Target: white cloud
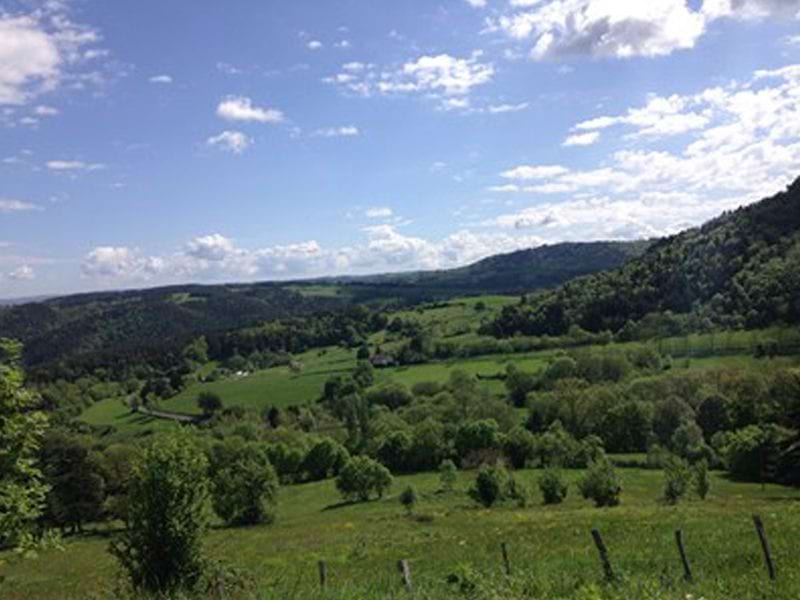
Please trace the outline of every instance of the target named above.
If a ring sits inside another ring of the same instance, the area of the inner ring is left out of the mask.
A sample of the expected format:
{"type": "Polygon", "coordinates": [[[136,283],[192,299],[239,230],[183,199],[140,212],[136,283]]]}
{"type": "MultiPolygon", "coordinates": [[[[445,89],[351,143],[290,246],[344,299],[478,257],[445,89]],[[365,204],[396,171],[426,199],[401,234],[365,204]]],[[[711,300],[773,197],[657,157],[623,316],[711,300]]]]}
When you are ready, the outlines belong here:
{"type": "Polygon", "coordinates": [[[34,113],[39,116],[53,116],[57,115],[61,112],[56,108],[44,105],[40,105],[34,108],[34,113]]]}
{"type": "Polygon", "coordinates": [[[239,131],[226,130],[215,136],[210,137],[206,140],[206,144],[212,147],[216,147],[237,154],[241,154],[254,143],[252,138],[239,131]]]}
{"type": "Polygon", "coordinates": [[[487,0],[465,0],[468,4],[474,8],[483,8],[487,6],[487,0]]]}
{"type": "Polygon", "coordinates": [[[365,216],[369,218],[375,219],[382,218],[388,218],[392,217],[394,213],[392,209],[388,207],[369,207],[365,212],[365,216]]]}
{"type": "Polygon", "coordinates": [[[569,147],[570,146],[586,146],[591,145],[597,142],[600,136],[600,131],[591,131],[586,133],[573,134],[568,136],[563,143],[563,146],[569,147]]]}
{"type": "Polygon", "coordinates": [[[360,131],[357,126],[349,125],[348,126],[330,127],[320,129],[314,132],[313,136],[330,138],[337,137],[355,137],[360,135],[360,131]]]}
{"type": "Polygon", "coordinates": [[[173,83],[173,79],[170,75],[162,74],[163,75],[158,75],[150,77],[148,81],[155,84],[169,84],[173,83]]]}
{"type": "Polygon", "coordinates": [[[21,265],[10,272],[8,275],[9,278],[16,281],[29,281],[35,279],[35,272],[31,266],[27,265],[21,265]]]}
{"type": "Polygon", "coordinates": [[[481,62],[482,52],[476,51],[467,58],[459,58],[446,54],[423,56],[407,62],[396,68],[379,70],[374,64],[348,63],[337,74],[324,78],[323,81],[340,87],[344,92],[366,97],[377,95],[398,95],[419,94],[439,100],[443,108],[457,108],[454,104],[464,105],[466,96],[475,88],[489,83],[494,75],[494,66],[490,63],[481,62]]]}
{"type": "Polygon", "coordinates": [[[68,171],[94,171],[104,169],[105,165],[101,163],[87,163],[77,160],[51,160],[46,163],[47,168],[53,171],[59,172],[68,171]]]}
{"type": "Polygon", "coordinates": [[[489,21],[489,31],[501,31],[513,40],[531,43],[531,57],[536,60],[558,59],[574,57],[613,58],[650,57],[668,55],[677,50],[693,48],[712,21],[725,17],[740,19],[784,18],[797,18],[800,11],[800,0],[704,0],[701,10],[694,9],[687,0],[648,0],[644,1],[600,0],[511,0],[511,10],[489,21]]]}
{"type": "Polygon", "coordinates": [[[566,174],[569,170],[564,167],[559,165],[522,165],[501,173],[501,177],[508,179],[523,180],[545,179],[566,174]]]}
{"type": "Polygon", "coordinates": [[[320,41],[316,40],[311,40],[313,41],[308,42],[307,47],[308,49],[313,50],[317,50],[322,49],[323,45],[320,41]]]}
{"type": "Polygon", "coordinates": [[[351,47],[352,46],[351,42],[345,39],[344,39],[337,42],[335,43],[335,47],[341,49],[347,49],[351,47]]]}
{"type": "Polygon", "coordinates": [[[490,105],[487,110],[491,114],[499,114],[512,112],[516,112],[520,111],[525,110],[529,107],[529,103],[524,102],[522,103],[514,104],[510,104],[490,105]]]}
{"type": "Polygon", "coordinates": [[[15,199],[0,198],[0,214],[5,213],[26,212],[43,210],[40,206],[32,203],[15,199]]]}
{"type": "Polygon", "coordinates": [[[119,278],[128,279],[149,279],[163,272],[166,267],[165,259],[153,257],[144,257],[137,250],[126,247],[102,246],[95,248],[84,257],[81,267],[82,274],[86,277],[94,278],[113,279],[119,278]]]}
{"type": "Polygon", "coordinates": [[[0,105],[23,105],[39,95],[55,90],[75,69],[84,59],[83,47],[97,41],[98,36],[95,31],[87,27],[73,23],[66,14],[65,3],[50,1],[27,13],[10,13],[0,11],[0,105]]]}
{"type": "Polygon", "coordinates": [[[220,118],[231,121],[237,121],[267,123],[279,123],[284,121],[284,115],[280,110],[269,108],[265,108],[254,106],[251,99],[247,97],[237,96],[229,96],[220,102],[215,112],[220,118]]]}

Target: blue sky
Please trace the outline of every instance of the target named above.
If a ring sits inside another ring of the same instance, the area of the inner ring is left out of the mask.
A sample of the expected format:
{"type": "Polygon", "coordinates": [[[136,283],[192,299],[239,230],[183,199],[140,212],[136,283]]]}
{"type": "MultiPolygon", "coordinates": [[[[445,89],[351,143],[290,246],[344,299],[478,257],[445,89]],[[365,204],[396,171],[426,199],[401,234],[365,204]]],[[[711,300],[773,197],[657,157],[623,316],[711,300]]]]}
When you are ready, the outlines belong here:
{"type": "Polygon", "coordinates": [[[184,282],[243,281],[457,266],[499,252],[567,240],[630,239],[669,234],[784,188],[800,171],[800,0],[358,0],[269,2],[48,0],[40,2],[0,0],[0,298],[184,282]]]}

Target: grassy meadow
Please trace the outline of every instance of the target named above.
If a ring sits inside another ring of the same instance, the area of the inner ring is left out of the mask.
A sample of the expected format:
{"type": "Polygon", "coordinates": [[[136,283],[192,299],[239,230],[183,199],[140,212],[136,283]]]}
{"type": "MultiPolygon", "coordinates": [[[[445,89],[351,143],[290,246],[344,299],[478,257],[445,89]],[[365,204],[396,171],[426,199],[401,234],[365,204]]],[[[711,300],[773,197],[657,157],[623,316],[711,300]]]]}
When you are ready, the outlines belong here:
{"type": "MultiPolygon", "coordinates": [[[[332,480],[285,487],[281,491],[275,524],[248,528],[214,528],[205,544],[210,555],[243,569],[252,585],[243,597],[279,599],[408,597],[429,598],[635,598],[704,599],[796,598],[800,583],[800,565],[796,560],[797,541],[800,537],[800,491],[773,485],[735,483],[715,474],[711,493],[705,501],[693,499],[671,507],[659,501],[664,476],[658,471],[623,469],[622,505],[600,510],[580,497],[573,483],[580,475],[579,471],[565,472],[571,483],[567,500],[559,506],[543,506],[535,484],[539,471],[518,471],[515,476],[533,490],[531,503],[523,508],[510,504],[487,509],[477,507],[466,494],[475,472],[461,472],[455,491],[441,494],[436,473],[397,477],[387,498],[359,504],[342,504],[332,480]],[[751,517],[756,512],[764,519],[777,566],[778,582],[769,582],[751,517]],[[619,583],[606,587],[590,534],[594,526],[602,531],[619,583]],[[673,532],[682,528],[696,583],[684,583],[673,532]],[[413,516],[406,516],[396,497],[407,484],[414,484],[421,497],[413,516]],[[395,562],[409,559],[416,592],[408,596],[402,589],[395,562]],[[319,594],[317,560],[328,562],[329,590],[319,594]],[[507,542],[513,571],[510,578],[503,577],[500,544],[507,542]]],[[[7,600],[109,598],[116,578],[116,566],[106,550],[114,528],[101,528],[84,537],[66,539],[63,551],[50,550],[38,557],[1,568],[0,596],[7,600]]]]}

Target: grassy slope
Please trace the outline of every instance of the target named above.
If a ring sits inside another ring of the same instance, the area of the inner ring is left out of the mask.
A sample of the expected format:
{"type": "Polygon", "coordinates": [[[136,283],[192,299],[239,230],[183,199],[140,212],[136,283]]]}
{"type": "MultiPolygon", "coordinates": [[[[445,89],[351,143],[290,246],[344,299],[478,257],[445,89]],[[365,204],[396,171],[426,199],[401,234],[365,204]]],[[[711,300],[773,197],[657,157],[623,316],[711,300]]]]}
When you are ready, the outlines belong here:
{"type": "MultiPolygon", "coordinates": [[[[257,581],[267,598],[309,598],[316,589],[316,560],[328,560],[332,591],[348,586],[379,586],[361,597],[386,597],[386,588],[399,591],[395,563],[400,558],[410,558],[421,597],[437,598],[447,596],[446,576],[465,564],[491,577],[500,571],[499,543],[509,542],[515,573],[531,577],[542,590],[541,598],[570,597],[577,585],[601,581],[600,571],[588,531],[594,526],[601,528],[616,569],[631,581],[643,577],[673,581],[675,598],[682,599],[687,591],[707,600],[727,598],[796,598],[800,583],[800,566],[795,559],[796,541],[800,532],[800,491],[768,485],[763,492],[758,485],[733,483],[715,475],[711,496],[704,502],[693,500],[672,508],[658,502],[663,479],[659,471],[623,470],[623,505],[613,509],[596,509],[578,496],[573,486],[565,504],[555,507],[542,507],[537,489],[530,507],[503,506],[488,510],[476,508],[463,494],[474,474],[461,472],[458,490],[451,495],[437,495],[438,479],[433,473],[397,478],[388,498],[364,504],[341,506],[332,481],[288,487],[281,491],[278,521],[274,525],[240,529],[217,529],[209,536],[208,547],[212,554],[245,568],[257,581]],[[759,512],[765,521],[780,574],[778,587],[771,588],[766,579],[750,516],[759,512]],[[675,528],[683,528],[698,583],[690,588],[683,586],[673,536],[675,528]],[[434,517],[426,524],[404,517],[396,496],[410,482],[423,495],[417,512],[434,517]]],[[[48,552],[40,558],[0,570],[7,578],[2,595],[6,600],[87,598],[90,591],[109,590],[114,574],[114,564],[106,552],[107,540],[99,537],[67,541],[66,552],[48,552]]],[[[520,479],[533,486],[538,472],[521,472],[520,479]]],[[[568,472],[569,479],[577,479],[578,472],[568,472]]],[[[501,592],[497,597],[513,597],[501,592]]]]}

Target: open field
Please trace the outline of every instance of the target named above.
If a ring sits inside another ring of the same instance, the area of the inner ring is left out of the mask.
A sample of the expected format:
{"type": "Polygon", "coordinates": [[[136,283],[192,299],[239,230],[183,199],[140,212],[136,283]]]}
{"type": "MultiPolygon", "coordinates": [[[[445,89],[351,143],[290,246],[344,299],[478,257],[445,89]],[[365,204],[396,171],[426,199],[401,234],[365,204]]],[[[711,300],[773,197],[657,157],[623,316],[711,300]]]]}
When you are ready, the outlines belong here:
{"type": "MultiPolygon", "coordinates": [[[[564,505],[543,507],[537,488],[528,508],[505,505],[488,510],[476,507],[464,493],[475,474],[462,471],[457,489],[449,494],[438,494],[438,477],[431,473],[397,478],[388,497],[364,504],[341,505],[332,480],[281,489],[278,520],[272,525],[249,528],[215,529],[208,538],[209,553],[244,568],[256,581],[262,598],[309,598],[317,594],[317,561],[324,558],[329,565],[331,597],[337,597],[337,590],[363,590],[345,597],[374,598],[402,591],[394,563],[400,558],[410,559],[419,597],[434,598],[457,594],[458,587],[446,584],[446,577],[457,572],[498,587],[494,596],[478,595],[465,597],[576,598],[604,597],[576,594],[579,588],[602,583],[602,574],[589,533],[592,526],[600,529],[608,546],[613,566],[624,580],[622,598],[685,598],[687,593],[710,600],[738,598],[796,598],[800,583],[800,565],[795,558],[800,531],[800,491],[772,485],[734,483],[715,475],[711,494],[706,501],[691,500],[672,508],[658,501],[663,480],[660,471],[622,470],[623,483],[622,506],[600,510],[580,498],[573,485],[564,505]],[[769,584],[751,519],[753,513],[763,516],[777,565],[778,584],[769,584]],[[697,583],[691,586],[681,582],[681,569],[673,536],[676,528],[683,529],[697,583]],[[396,497],[409,482],[422,494],[416,518],[405,517],[396,497]],[[501,577],[500,543],[508,542],[515,579],[505,583],[501,577]],[[636,586],[645,581],[670,589],[669,595],[646,594],[636,586]],[[531,595],[523,595],[515,586],[527,587],[531,595]],[[625,590],[639,589],[641,595],[626,595],[625,590]]],[[[67,540],[65,551],[49,551],[39,558],[2,569],[4,600],[87,598],[91,592],[109,592],[116,569],[106,550],[109,540],[103,535],[67,540]]],[[[534,488],[538,471],[516,472],[519,479],[534,488]]],[[[573,482],[580,474],[575,470],[566,474],[573,482]]]]}

